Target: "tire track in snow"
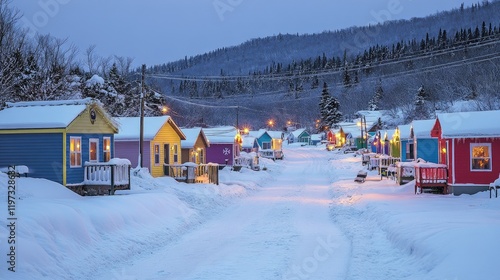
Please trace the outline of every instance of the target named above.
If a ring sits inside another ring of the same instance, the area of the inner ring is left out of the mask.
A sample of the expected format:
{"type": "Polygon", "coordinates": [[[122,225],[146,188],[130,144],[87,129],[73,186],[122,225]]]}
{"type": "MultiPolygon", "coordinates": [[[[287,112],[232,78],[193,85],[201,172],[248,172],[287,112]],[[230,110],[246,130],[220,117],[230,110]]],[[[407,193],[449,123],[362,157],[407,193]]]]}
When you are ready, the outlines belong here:
{"type": "MultiPolygon", "coordinates": [[[[341,181],[337,180],[332,186],[331,193],[333,201],[331,209],[331,216],[334,223],[340,227],[342,231],[349,240],[351,245],[351,257],[349,262],[346,280],[360,280],[369,279],[373,280],[398,279],[424,279],[426,274],[424,268],[419,264],[419,260],[411,255],[406,251],[401,250],[393,243],[388,235],[378,223],[374,213],[370,212],[365,204],[358,203],[362,197],[360,189],[363,185],[357,186],[353,186],[349,184],[343,185],[341,181]]],[[[345,170],[350,169],[354,170],[350,178],[354,178],[357,171],[356,167],[350,167],[334,164],[345,170]]],[[[356,165],[360,165],[359,161],[356,165]]]]}

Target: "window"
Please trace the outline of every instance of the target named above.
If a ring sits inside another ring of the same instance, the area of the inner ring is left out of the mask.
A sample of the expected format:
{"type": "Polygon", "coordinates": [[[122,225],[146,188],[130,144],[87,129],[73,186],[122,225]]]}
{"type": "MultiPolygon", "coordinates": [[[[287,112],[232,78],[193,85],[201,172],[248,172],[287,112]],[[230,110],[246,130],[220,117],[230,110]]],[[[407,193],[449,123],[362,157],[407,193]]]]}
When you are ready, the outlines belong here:
{"type": "Polygon", "coordinates": [[[204,151],[203,149],[199,149],[199,156],[200,162],[198,163],[203,164],[204,164],[204,151]]]}
{"type": "Polygon", "coordinates": [[[173,147],[174,164],[178,164],[178,145],[176,144],[174,144],[173,147]]]}
{"type": "Polygon", "coordinates": [[[108,162],[111,158],[111,138],[109,137],[104,137],[103,140],[103,148],[104,162],[108,162]]]}
{"type": "Polygon", "coordinates": [[[271,149],[271,143],[269,142],[263,142],[262,145],[262,149],[266,150],[267,149],[271,149]]]}
{"type": "Polygon", "coordinates": [[[491,171],[491,144],[471,144],[471,170],[478,170],[491,171]]]}
{"type": "Polygon", "coordinates": [[[409,159],[414,159],[414,143],[412,142],[407,142],[406,145],[406,158],[409,159]]]}
{"type": "Polygon", "coordinates": [[[160,146],[159,144],[155,144],[154,147],[154,163],[155,165],[159,165],[160,163],[160,146]]]}
{"type": "Polygon", "coordinates": [[[98,152],[99,150],[99,139],[94,138],[90,138],[92,139],[89,139],[89,161],[92,162],[98,162],[99,160],[98,152]]]}
{"type": "Polygon", "coordinates": [[[81,151],[81,137],[70,137],[70,167],[81,167],[82,156],[81,151]]]}

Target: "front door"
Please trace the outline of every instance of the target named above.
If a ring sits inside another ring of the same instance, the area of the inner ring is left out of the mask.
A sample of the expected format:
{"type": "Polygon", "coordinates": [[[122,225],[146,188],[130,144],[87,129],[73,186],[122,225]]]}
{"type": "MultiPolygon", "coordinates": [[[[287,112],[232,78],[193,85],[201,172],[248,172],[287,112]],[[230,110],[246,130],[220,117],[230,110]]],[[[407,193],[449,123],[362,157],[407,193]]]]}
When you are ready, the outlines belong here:
{"type": "Polygon", "coordinates": [[[168,176],[169,174],[169,167],[165,165],[167,165],[169,164],[170,152],[170,145],[168,144],[164,144],[164,174],[168,176]]]}

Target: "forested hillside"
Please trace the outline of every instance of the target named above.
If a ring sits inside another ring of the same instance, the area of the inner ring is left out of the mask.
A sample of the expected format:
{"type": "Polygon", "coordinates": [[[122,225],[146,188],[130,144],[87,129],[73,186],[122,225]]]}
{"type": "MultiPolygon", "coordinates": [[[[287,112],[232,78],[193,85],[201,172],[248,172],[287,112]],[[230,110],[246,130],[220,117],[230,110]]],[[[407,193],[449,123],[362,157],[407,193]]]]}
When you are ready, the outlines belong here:
{"type": "MultiPolygon", "coordinates": [[[[358,110],[386,110],[393,113],[395,122],[403,122],[416,118],[430,118],[436,110],[448,110],[456,101],[470,100],[477,110],[499,109],[500,75],[500,0],[482,2],[469,7],[461,7],[427,17],[385,22],[375,25],[311,34],[280,34],[269,37],[252,39],[238,46],[220,48],[211,52],[163,64],[148,66],[144,87],[147,115],[161,115],[161,107],[165,105],[180,125],[248,125],[254,128],[264,127],[269,119],[273,119],[278,127],[289,121],[303,127],[314,127],[320,115],[319,103],[324,85],[337,101],[342,118],[350,118],[358,110]]],[[[100,57],[91,46],[84,50],[78,50],[68,40],[42,35],[31,38],[19,25],[20,13],[9,6],[9,0],[0,0],[0,107],[11,101],[44,100],[92,97],[100,99],[112,114],[118,116],[139,115],[139,97],[142,87],[140,71],[131,69],[132,59],[123,57],[100,57]],[[86,57],[83,61],[76,59],[78,52],[86,57]]]]}
{"type": "Polygon", "coordinates": [[[305,125],[312,125],[319,115],[318,106],[321,86],[325,81],[329,86],[330,92],[339,99],[344,116],[348,117],[359,110],[392,110],[407,120],[430,117],[435,110],[445,110],[455,102],[463,100],[474,100],[478,110],[496,109],[500,106],[497,101],[500,85],[496,78],[499,74],[500,2],[496,1],[463,7],[424,18],[388,22],[374,26],[360,27],[308,35],[281,35],[251,40],[239,46],[224,48],[205,54],[149,68],[151,81],[170,98],[173,107],[183,116],[187,111],[191,117],[187,122],[221,122],[234,123],[236,111],[235,106],[241,106],[238,116],[256,126],[265,124],[267,119],[274,118],[281,124],[290,119],[305,125]],[[190,102],[201,103],[211,106],[195,106],[190,102]]]}

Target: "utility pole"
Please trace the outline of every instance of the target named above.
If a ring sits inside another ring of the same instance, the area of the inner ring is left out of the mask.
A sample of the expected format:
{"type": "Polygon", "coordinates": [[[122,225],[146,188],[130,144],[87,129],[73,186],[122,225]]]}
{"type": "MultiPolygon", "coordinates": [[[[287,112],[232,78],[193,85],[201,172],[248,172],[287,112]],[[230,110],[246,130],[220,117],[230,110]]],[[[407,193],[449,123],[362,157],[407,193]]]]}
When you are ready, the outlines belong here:
{"type": "Polygon", "coordinates": [[[144,132],[144,97],[145,79],[145,75],[146,65],[144,64],[143,63],[142,68],[141,86],[140,105],[140,131],[139,152],[139,164],[142,169],[143,166],[143,152],[144,132]]]}
{"type": "Polygon", "coordinates": [[[239,106],[236,106],[236,127],[238,130],[239,132],[239,106]]]}

